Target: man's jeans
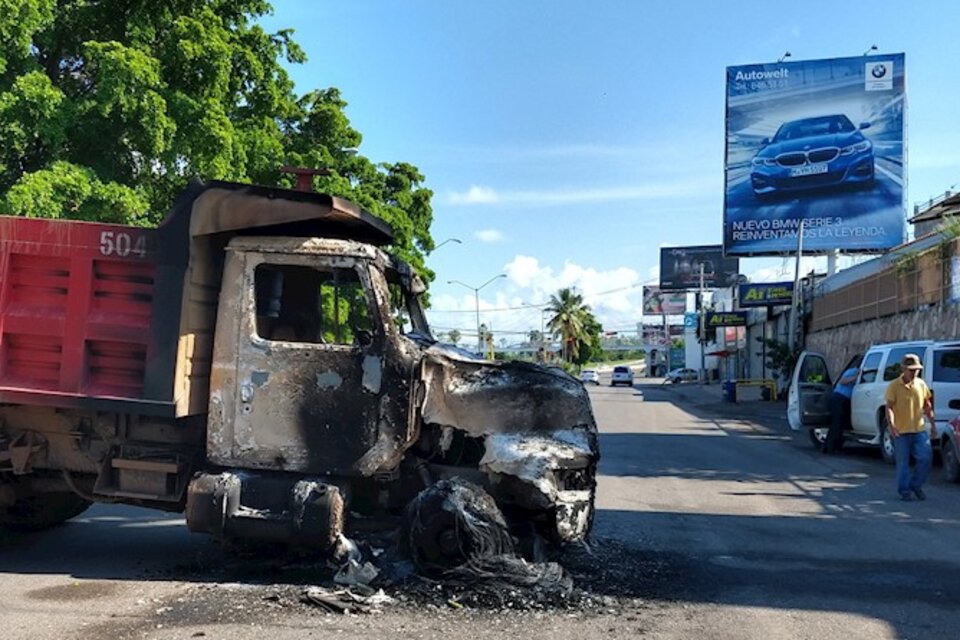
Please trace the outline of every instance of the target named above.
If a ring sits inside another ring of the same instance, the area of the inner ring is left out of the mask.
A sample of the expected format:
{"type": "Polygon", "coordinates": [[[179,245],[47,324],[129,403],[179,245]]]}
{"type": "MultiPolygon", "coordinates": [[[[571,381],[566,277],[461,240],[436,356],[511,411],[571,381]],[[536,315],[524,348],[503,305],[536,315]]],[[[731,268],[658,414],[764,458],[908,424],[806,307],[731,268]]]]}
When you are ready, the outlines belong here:
{"type": "Polygon", "coordinates": [[[922,488],[930,472],[932,457],[932,451],[928,433],[923,431],[918,433],[903,433],[893,439],[895,453],[897,484],[900,495],[922,488]],[[910,463],[911,455],[915,462],[915,467],[911,478],[910,472],[910,463]]]}

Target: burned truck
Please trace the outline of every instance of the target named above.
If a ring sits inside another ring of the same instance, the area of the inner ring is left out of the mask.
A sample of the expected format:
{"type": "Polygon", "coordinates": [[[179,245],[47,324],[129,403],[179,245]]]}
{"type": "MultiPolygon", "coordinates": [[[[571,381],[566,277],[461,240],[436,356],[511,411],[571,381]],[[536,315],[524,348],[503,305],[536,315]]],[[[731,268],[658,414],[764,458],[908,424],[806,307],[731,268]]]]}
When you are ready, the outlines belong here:
{"type": "MultiPolygon", "coordinates": [[[[117,502],[185,513],[188,528],[224,539],[262,540],[329,549],[350,532],[400,526],[409,504],[424,490],[455,477],[466,480],[491,496],[513,530],[562,543],[583,540],[591,528],[598,453],[596,427],[589,400],[581,384],[563,372],[531,364],[487,362],[432,339],[420,300],[425,286],[410,267],[384,251],[394,239],[389,225],[348,201],[322,194],[210,181],[189,185],[158,229],[69,221],[0,217],[0,527],[35,531],[78,515],[93,502],[117,502]]],[[[442,549],[451,534],[441,525],[430,528],[422,544],[442,549]]]]}

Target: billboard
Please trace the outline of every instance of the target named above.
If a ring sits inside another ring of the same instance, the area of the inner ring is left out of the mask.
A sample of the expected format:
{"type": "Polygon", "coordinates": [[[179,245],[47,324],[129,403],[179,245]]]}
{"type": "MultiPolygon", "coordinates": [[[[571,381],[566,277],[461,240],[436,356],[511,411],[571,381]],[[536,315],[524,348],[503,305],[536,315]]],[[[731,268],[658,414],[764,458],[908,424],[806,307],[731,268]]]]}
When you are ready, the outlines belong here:
{"type": "Polygon", "coordinates": [[[686,309],[686,294],[682,292],[664,292],[659,287],[653,286],[643,286],[643,315],[679,315],[684,313],[686,309]]]}
{"type": "Polygon", "coordinates": [[[670,344],[675,339],[682,339],[684,332],[684,325],[670,325],[667,327],[660,325],[652,325],[638,324],[638,333],[641,337],[643,344],[653,346],[670,344]]]}
{"type": "Polygon", "coordinates": [[[747,313],[744,311],[735,311],[733,312],[707,312],[705,316],[705,324],[707,328],[714,327],[747,327],[747,313]]]}
{"type": "Polygon", "coordinates": [[[663,326],[649,325],[640,325],[639,331],[641,336],[641,340],[644,345],[657,346],[663,346],[669,344],[670,340],[663,326]]]}
{"type": "Polygon", "coordinates": [[[726,255],[742,256],[796,253],[801,220],[804,228],[803,253],[819,253],[839,249],[844,252],[880,251],[902,243],[905,237],[905,55],[899,54],[727,67],[724,244],[726,255]]]}
{"type": "Polygon", "coordinates": [[[673,370],[674,369],[683,368],[686,366],[685,353],[685,349],[682,347],[671,347],[669,355],[669,369],[673,370]]]}
{"type": "Polygon", "coordinates": [[[660,263],[660,287],[662,291],[696,289],[700,286],[701,264],[703,268],[705,288],[722,288],[735,284],[739,269],[739,261],[735,258],[724,258],[723,247],[719,245],[704,245],[700,246],[661,248],[660,263]]]}
{"type": "Polygon", "coordinates": [[[761,283],[741,284],[738,288],[738,304],[741,308],[786,305],[792,304],[793,297],[794,283],[789,281],[776,283],[761,283]]]}

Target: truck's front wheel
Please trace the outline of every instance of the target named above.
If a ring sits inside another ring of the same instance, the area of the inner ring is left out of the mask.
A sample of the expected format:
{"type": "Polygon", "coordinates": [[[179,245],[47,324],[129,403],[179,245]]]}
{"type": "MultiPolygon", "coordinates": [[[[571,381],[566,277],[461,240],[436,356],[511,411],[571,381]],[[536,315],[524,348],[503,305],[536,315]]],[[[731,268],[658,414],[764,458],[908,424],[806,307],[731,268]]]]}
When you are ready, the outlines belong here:
{"type": "Polygon", "coordinates": [[[39,493],[22,497],[12,504],[0,509],[0,528],[21,532],[38,531],[58,525],[84,512],[92,503],[72,493],[61,493],[39,493]]]}

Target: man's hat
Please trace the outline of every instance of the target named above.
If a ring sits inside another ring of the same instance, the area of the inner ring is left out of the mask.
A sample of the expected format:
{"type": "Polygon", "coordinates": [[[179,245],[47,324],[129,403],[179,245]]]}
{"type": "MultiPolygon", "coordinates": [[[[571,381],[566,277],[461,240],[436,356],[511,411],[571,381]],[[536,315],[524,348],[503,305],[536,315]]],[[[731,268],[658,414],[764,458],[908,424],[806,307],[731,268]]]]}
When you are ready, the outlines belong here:
{"type": "Polygon", "coordinates": [[[901,366],[903,369],[918,370],[922,369],[923,367],[918,356],[914,354],[907,354],[903,356],[901,362],[901,366]]]}

